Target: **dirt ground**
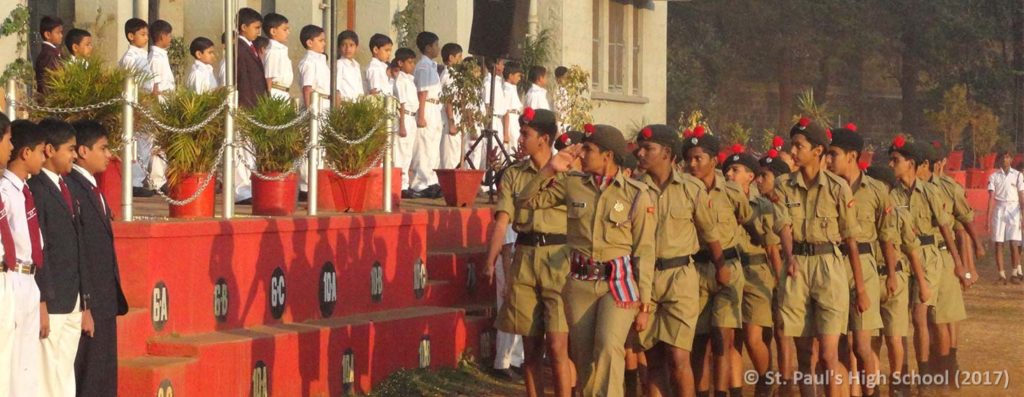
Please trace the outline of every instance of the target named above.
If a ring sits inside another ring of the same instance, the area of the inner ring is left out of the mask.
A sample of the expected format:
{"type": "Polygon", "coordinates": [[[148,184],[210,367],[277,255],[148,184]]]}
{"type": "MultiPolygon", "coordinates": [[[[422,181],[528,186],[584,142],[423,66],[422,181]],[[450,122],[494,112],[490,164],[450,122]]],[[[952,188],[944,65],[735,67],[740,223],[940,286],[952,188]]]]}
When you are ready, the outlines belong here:
{"type": "MultiPolygon", "coordinates": [[[[1003,285],[996,282],[998,276],[991,255],[979,261],[980,281],[965,293],[965,297],[969,318],[960,324],[959,349],[960,375],[961,389],[944,394],[955,396],[1024,396],[1024,284],[1011,284],[1003,285]]],[[[385,396],[409,396],[414,395],[439,396],[525,396],[525,389],[521,384],[496,381],[474,364],[467,363],[458,369],[430,373],[410,372],[400,374],[386,387],[377,389],[374,395],[385,396]]],[[[881,358],[883,371],[887,372],[887,361],[884,349],[881,358]]],[[[746,395],[753,395],[753,387],[749,386],[744,389],[746,395]]],[[[916,366],[911,359],[911,367],[916,366]]],[[[745,358],[748,369],[750,364],[745,358]]]]}

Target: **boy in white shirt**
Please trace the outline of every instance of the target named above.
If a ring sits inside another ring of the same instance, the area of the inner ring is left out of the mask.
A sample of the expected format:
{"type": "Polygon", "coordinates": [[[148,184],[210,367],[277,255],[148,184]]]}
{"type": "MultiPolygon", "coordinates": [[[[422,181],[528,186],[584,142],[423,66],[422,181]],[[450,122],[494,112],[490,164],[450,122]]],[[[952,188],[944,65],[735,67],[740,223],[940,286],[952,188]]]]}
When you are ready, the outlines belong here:
{"type": "Polygon", "coordinates": [[[292,84],[293,76],[292,65],[288,53],[288,47],[283,43],[287,42],[290,30],[287,18],[277,13],[270,13],[264,17],[262,26],[265,34],[270,40],[269,46],[263,59],[268,88],[270,95],[279,98],[290,98],[289,90],[292,84]]]}
{"type": "Polygon", "coordinates": [[[350,30],[345,30],[338,35],[338,51],[339,57],[336,62],[337,74],[337,97],[343,101],[352,101],[364,94],[363,82],[360,64],[355,59],[358,48],[359,39],[357,34],[350,30]]]}
{"type": "MultiPolygon", "coordinates": [[[[442,131],[440,161],[440,169],[453,169],[459,166],[464,150],[464,137],[458,133],[459,116],[450,103],[445,103],[442,110],[442,131]]],[[[442,90],[451,85],[453,81],[450,71],[452,67],[462,61],[463,53],[462,47],[455,43],[447,43],[442,47],[441,54],[445,67],[441,74],[442,90]]]]}
{"type": "Polygon", "coordinates": [[[529,80],[531,83],[531,88],[527,91],[523,105],[533,109],[538,109],[551,110],[547,95],[546,84],[547,86],[547,71],[545,67],[541,66],[532,66],[529,71],[529,80]]]}
{"type": "Polygon", "coordinates": [[[987,189],[989,193],[987,213],[991,215],[989,225],[994,246],[995,261],[999,275],[999,281],[1005,284],[1007,280],[1002,253],[1004,244],[1009,246],[1013,268],[1011,279],[1015,283],[1022,277],[1019,244],[1022,239],[1021,218],[1021,204],[1024,200],[1024,175],[1012,167],[1013,156],[1012,152],[1005,151],[999,153],[997,158],[998,164],[996,171],[989,176],[987,189]]]}
{"type": "Polygon", "coordinates": [[[397,135],[394,140],[394,159],[395,167],[402,169],[402,197],[408,197],[413,193],[409,189],[411,166],[415,147],[417,143],[416,113],[419,106],[419,99],[414,77],[412,75],[417,66],[415,54],[411,49],[401,48],[396,51],[393,63],[397,64],[399,71],[395,79],[393,94],[398,98],[400,113],[395,131],[397,135]]]}
{"type": "Polygon", "coordinates": [[[483,109],[485,118],[489,109],[488,107],[491,103],[491,86],[495,87],[493,117],[491,121],[490,129],[500,134],[494,137],[496,144],[500,143],[502,138],[500,135],[503,129],[503,116],[506,111],[505,106],[507,101],[503,98],[504,86],[503,73],[505,61],[502,59],[497,59],[490,57],[484,58],[485,74],[483,81],[483,101],[484,105],[483,109]],[[495,79],[492,84],[492,78],[495,79]]]}
{"type": "MultiPolygon", "coordinates": [[[[13,380],[11,376],[15,343],[14,339],[15,329],[14,309],[16,300],[12,287],[10,278],[6,272],[0,272],[0,395],[7,396],[12,395],[11,385],[13,380]]],[[[0,113],[0,174],[4,170],[12,154],[11,135],[11,122],[5,114],[0,113]]],[[[4,258],[4,262],[16,262],[13,249],[9,248],[14,246],[13,239],[9,233],[3,231],[0,235],[0,254],[4,258]]],[[[4,207],[0,214],[0,228],[6,228],[10,230],[9,224],[10,218],[6,209],[7,204],[5,199],[0,194],[0,204],[4,207]]]]}
{"type": "Polygon", "coordinates": [[[74,28],[69,31],[65,36],[64,40],[64,44],[73,60],[84,59],[91,56],[93,49],[91,33],[85,30],[74,28]]]}
{"type": "Polygon", "coordinates": [[[174,90],[175,86],[175,77],[171,68],[167,51],[171,44],[172,26],[167,22],[163,20],[157,20],[148,28],[152,38],[152,46],[149,55],[149,59],[150,71],[153,76],[152,85],[152,92],[158,96],[174,90]]]}
{"type": "Polygon", "coordinates": [[[434,170],[439,168],[440,162],[439,150],[442,132],[441,119],[441,107],[439,101],[441,85],[437,64],[433,59],[439,56],[440,48],[438,36],[431,32],[422,32],[417,35],[416,43],[422,55],[415,68],[414,77],[418,92],[419,106],[416,113],[417,139],[415,153],[413,157],[413,171],[410,183],[414,198],[426,197],[435,198],[440,197],[441,193],[436,174],[434,170]]]}
{"type": "Polygon", "coordinates": [[[393,90],[393,82],[391,82],[388,72],[393,45],[392,41],[388,36],[377,33],[370,38],[369,46],[372,56],[366,71],[366,84],[367,92],[372,95],[383,93],[391,93],[393,90]]]}
{"type": "Polygon", "coordinates": [[[557,89],[554,100],[554,110],[559,121],[559,132],[567,132],[567,127],[561,121],[565,112],[567,112],[570,105],[568,102],[568,93],[565,87],[565,80],[568,72],[568,68],[564,66],[558,66],[555,70],[555,74],[557,89]]]}
{"type": "MultiPolygon", "coordinates": [[[[119,66],[124,69],[141,71],[148,75],[150,70],[149,55],[147,48],[149,43],[148,24],[140,18],[132,18],[125,22],[124,32],[130,45],[128,49],[119,61],[119,66]]],[[[140,139],[136,145],[138,157],[132,164],[133,169],[132,173],[133,195],[137,197],[149,197],[154,194],[152,190],[144,187],[146,176],[145,170],[148,166],[150,154],[152,150],[151,143],[144,139],[140,139]]],[[[147,80],[135,82],[141,91],[152,91],[152,79],[147,80]]]]}
{"type": "MultiPolygon", "coordinates": [[[[325,31],[320,27],[313,25],[305,25],[300,32],[300,40],[306,51],[305,56],[300,60],[298,65],[302,95],[303,106],[309,107],[314,96],[319,96],[320,100],[319,110],[321,113],[329,111],[331,104],[329,99],[330,85],[330,71],[325,53],[326,43],[325,31]]],[[[308,167],[300,167],[300,191],[308,191],[307,179],[308,173],[308,167]]],[[[322,166],[322,151],[313,157],[318,169],[322,166]]]]}
{"type": "Polygon", "coordinates": [[[198,93],[204,93],[219,87],[219,83],[212,65],[215,59],[214,46],[213,42],[209,39],[204,37],[197,37],[190,45],[189,50],[191,54],[195,59],[191,68],[187,81],[187,87],[192,90],[198,93]]]}
{"type": "Polygon", "coordinates": [[[523,74],[521,66],[515,62],[507,62],[504,68],[504,89],[503,96],[506,102],[505,111],[502,120],[503,130],[502,141],[506,149],[510,155],[514,154],[517,149],[520,132],[519,117],[522,113],[523,105],[519,97],[518,90],[518,84],[522,78],[523,74]]]}

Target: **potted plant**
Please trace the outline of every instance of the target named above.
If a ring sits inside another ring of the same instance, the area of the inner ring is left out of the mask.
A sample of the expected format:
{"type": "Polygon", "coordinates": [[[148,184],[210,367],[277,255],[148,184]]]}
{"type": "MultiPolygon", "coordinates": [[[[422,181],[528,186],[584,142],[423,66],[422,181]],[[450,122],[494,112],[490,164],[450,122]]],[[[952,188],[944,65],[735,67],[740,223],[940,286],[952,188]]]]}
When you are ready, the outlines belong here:
{"type": "Polygon", "coordinates": [[[296,170],[296,162],[301,159],[305,151],[307,124],[301,123],[282,129],[271,129],[261,128],[258,124],[275,126],[289,123],[299,117],[299,112],[290,100],[263,95],[257,102],[255,106],[245,111],[248,117],[242,119],[242,135],[255,160],[256,170],[251,174],[253,215],[289,216],[293,213],[296,205],[298,182],[298,174],[296,170]]]}
{"type": "MultiPolygon", "coordinates": [[[[483,102],[481,95],[483,85],[479,64],[472,62],[463,62],[452,66],[449,70],[452,79],[452,83],[444,87],[441,97],[442,103],[450,104],[457,115],[456,130],[461,140],[476,138],[476,130],[481,121],[486,118],[479,104],[483,102]]],[[[459,165],[454,169],[439,169],[435,170],[442,193],[447,205],[460,207],[472,204],[480,187],[486,168],[486,164],[479,164],[480,169],[470,169],[464,161],[460,161],[459,165]]],[[[464,143],[459,147],[465,147],[464,143]]],[[[478,146],[478,150],[484,150],[478,146]]]]}
{"type": "Polygon", "coordinates": [[[171,127],[180,128],[199,127],[189,132],[180,132],[159,128],[150,129],[156,145],[162,149],[167,163],[167,176],[169,187],[169,196],[175,201],[189,201],[180,205],[170,204],[170,216],[177,218],[195,218],[212,217],[214,213],[215,195],[214,177],[216,172],[215,167],[225,139],[223,117],[217,117],[223,108],[227,92],[224,88],[202,93],[180,88],[165,96],[162,102],[155,104],[152,108],[152,113],[157,121],[171,127]]]}
{"type": "MultiPolygon", "coordinates": [[[[41,112],[33,112],[29,115],[34,119],[46,117],[60,117],[69,122],[84,120],[95,120],[101,123],[108,131],[109,148],[114,154],[106,171],[96,175],[97,184],[107,200],[115,219],[122,219],[121,209],[122,161],[120,157],[123,147],[122,108],[123,104],[119,101],[122,97],[126,80],[130,77],[139,82],[151,77],[146,73],[113,67],[107,67],[101,59],[96,57],[83,60],[65,60],[62,66],[48,71],[46,77],[49,88],[47,95],[38,97],[39,105],[56,108],[74,108],[98,104],[105,105],[74,112],[59,114],[41,112]]],[[[137,117],[137,126],[141,126],[137,117]]]]}
{"type": "Polygon", "coordinates": [[[378,167],[385,153],[389,133],[383,121],[392,113],[386,108],[384,99],[372,96],[363,96],[354,101],[344,102],[328,112],[322,124],[322,134],[321,143],[325,152],[325,164],[331,172],[328,179],[321,182],[321,188],[331,188],[336,210],[350,212],[360,212],[365,210],[367,186],[371,178],[368,174],[371,168],[378,167]]]}

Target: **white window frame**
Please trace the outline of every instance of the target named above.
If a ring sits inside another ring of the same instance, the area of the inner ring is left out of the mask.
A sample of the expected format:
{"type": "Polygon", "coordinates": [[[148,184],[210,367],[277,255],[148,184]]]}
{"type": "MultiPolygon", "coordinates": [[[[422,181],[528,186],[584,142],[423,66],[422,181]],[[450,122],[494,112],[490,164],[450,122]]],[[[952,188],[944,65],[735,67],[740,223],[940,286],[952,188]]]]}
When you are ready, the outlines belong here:
{"type": "Polygon", "coordinates": [[[621,101],[626,102],[646,103],[647,99],[643,96],[643,77],[641,72],[638,79],[634,79],[634,68],[642,68],[642,61],[645,45],[643,37],[635,37],[637,33],[643,35],[642,29],[638,32],[634,32],[634,23],[643,23],[648,11],[636,2],[626,0],[624,9],[622,25],[624,42],[623,47],[623,66],[621,72],[621,86],[610,86],[611,78],[611,68],[609,35],[610,15],[610,2],[615,1],[622,3],[624,0],[594,0],[591,4],[600,8],[591,11],[598,19],[593,22],[598,31],[597,44],[597,53],[591,55],[595,57],[598,68],[592,71],[592,86],[594,99],[621,101]]]}

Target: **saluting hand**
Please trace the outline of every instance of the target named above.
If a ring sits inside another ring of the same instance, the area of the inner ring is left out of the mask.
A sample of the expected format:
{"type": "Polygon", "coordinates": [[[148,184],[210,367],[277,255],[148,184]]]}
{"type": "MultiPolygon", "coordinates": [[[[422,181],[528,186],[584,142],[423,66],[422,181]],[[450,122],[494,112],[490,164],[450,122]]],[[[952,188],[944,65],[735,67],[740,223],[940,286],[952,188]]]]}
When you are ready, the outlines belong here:
{"type": "Polygon", "coordinates": [[[565,172],[569,170],[574,160],[581,156],[582,148],[582,144],[573,144],[560,151],[550,159],[546,166],[547,167],[556,172],[565,172]]]}

